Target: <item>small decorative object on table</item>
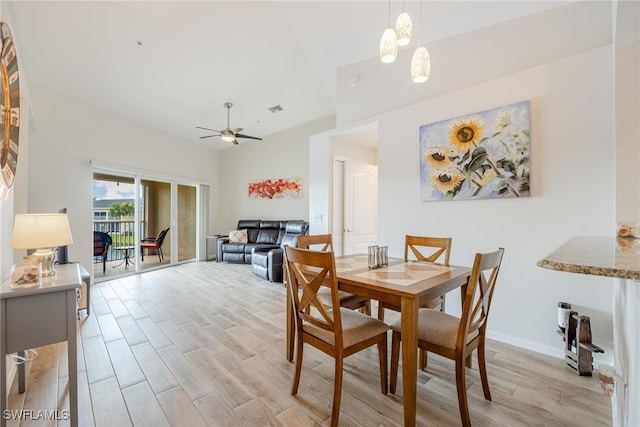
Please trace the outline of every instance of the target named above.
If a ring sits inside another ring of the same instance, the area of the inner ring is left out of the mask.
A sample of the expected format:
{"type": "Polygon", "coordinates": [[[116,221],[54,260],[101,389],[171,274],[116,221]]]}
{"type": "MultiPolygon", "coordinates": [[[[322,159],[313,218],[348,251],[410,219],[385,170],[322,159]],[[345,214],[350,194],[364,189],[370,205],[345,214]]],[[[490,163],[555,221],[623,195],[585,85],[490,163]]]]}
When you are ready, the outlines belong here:
{"type": "Polygon", "coordinates": [[[379,268],[383,267],[388,266],[388,246],[381,246],[374,245],[368,247],[368,264],[369,268],[379,268]]]}
{"type": "Polygon", "coordinates": [[[23,258],[24,264],[13,266],[11,271],[12,287],[22,287],[40,285],[42,277],[41,263],[36,263],[34,259],[30,256],[26,256],[23,258]]]}
{"type": "Polygon", "coordinates": [[[634,222],[617,222],[617,237],[625,237],[640,238],[640,223],[634,222]]]}
{"type": "Polygon", "coordinates": [[[615,387],[615,379],[614,381],[615,372],[614,368],[610,365],[599,364],[599,378],[602,390],[604,395],[609,397],[613,396],[615,387]]]}

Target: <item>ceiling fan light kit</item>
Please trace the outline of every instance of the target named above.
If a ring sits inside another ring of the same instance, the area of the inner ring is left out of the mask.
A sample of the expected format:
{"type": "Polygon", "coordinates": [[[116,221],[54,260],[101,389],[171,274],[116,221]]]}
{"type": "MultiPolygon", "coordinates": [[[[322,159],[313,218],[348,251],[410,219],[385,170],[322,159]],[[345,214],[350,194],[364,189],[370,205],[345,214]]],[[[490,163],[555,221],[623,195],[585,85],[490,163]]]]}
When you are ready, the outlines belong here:
{"type": "Polygon", "coordinates": [[[196,126],[196,128],[216,132],[219,134],[201,136],[200,139],[220,136],[223,141],[227,142],[231,142],[235,145],[239,145],[238,144],[237,138],[241,138],[258,140],[262,140],[262,138],[241,134],[242,128],[231,129],[229,125],[229,120],[230,110],[234,104],[230,102],[227,102],[222,105],[227,109],[227,126],[224,130],[220,131],[204,127],[196,126]]]}

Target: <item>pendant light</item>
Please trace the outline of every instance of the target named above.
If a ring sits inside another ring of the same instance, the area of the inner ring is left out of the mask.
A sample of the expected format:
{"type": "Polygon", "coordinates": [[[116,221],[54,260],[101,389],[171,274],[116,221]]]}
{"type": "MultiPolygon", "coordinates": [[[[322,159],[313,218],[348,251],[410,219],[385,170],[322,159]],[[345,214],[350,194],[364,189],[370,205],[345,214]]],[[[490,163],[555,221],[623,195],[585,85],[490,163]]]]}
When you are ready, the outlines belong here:
{"type": "Polygon", "coordinates": [[[384,32],[380,44],[380,52],[379,50],[381,61],[384,63],[391,63],[395,61],[397,55],[398,47],[398,38],[395,30],[391,27],[390,14],[391,2],[389,1],[389,13],[388,11],[389,20],[387,29],[384,32]]]}
{"type": "Polygon", "coordinates": [[[398,46],[404,46],[410,43],[412,35],[412,23],[411,19],[409,15],[405,10],[404,4],[404,0],[403,1],[403,8],[401,13],[396,20],[395,29],[398,39],[398,46]]]}
{"type": "Polygon", "coordinates": [[[420,23],[420,35],[419,44],[413,55],[411,65],[411,76],[413,81],[417,83],[422,83],[428,80],[430,73],[430,56],[426,47],[422,45],[422,24],[423,20],[422,17],[422,0],[420,2],[420,13],[419,17],[420,23]]]}

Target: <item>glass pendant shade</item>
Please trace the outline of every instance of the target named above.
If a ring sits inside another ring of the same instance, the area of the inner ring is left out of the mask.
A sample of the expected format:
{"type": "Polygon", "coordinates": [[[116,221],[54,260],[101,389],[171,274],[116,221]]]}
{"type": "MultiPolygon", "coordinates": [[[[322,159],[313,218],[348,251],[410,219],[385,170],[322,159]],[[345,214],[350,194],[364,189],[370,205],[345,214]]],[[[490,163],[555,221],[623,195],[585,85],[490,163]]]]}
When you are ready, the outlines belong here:
{"type": "Polygon", "coordinates": [[[411,67],[411,77],[414,82],[419,83],[425,82],[428,80],[430,73],[430,56],[425,46],[421,45],[416,49],[412,58],[411,67]]]}
{"type": "Polygon", "coordinates": [[[398,47],[398,38],[394,28],[388,27],[383,34],[380,44],[380,58],[383,63],[391,63],[395,61],[397,55],[398,47]]]}
{"type": "Polygon", "coordinates": [[[410,17],[407,12],[403,11],[398,17],[395,26],[395,30],[397,34],[399,46],[404,46],[410,43],[412,35],[412,22],[410,17]]]}

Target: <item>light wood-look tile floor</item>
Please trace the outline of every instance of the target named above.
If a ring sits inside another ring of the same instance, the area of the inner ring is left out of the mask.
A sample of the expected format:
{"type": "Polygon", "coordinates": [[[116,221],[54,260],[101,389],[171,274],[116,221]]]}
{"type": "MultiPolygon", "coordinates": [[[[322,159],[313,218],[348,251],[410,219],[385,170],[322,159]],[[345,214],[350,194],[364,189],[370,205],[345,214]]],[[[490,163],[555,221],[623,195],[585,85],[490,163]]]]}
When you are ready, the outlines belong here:
{"type": "MultiPolygon", "coordinates": [[[[92,314],[79,320],[79,426],[300,426],[328,426],[330,422],[333,380],[333,359],[311,348],[306,348],[299,393],[296,397],[289,395],[295,365],[286,361],[284,355],[285,288],[280,284],[267,282],[252,275],[249,266],[201,261],[99,283],[91,291],[92,314]]],[[[493,402],[484,401],[475,358],[473,368],[466,371],[471,420],[475,426],[611,426],[610,400],[602,395],[596,377],[580,377],[570,371],[563,361],[490,340],[487,353],[488,372],[493,402]]],[[[373,347],[346,359],[340,422],[344,426],[401,426],[403,421],[401,383],[398,394],[384,396],[379,391],[377,349],[373,347]]],[[[60,410],[68,408],[66,343],[38,348],[39,357],[27,363],[27,392],[18,395],[16,380],[10,389],[9,409],[60,410]]],[[[452,362],[430,353],[428,370],[418,374],[417,425],[422,426],[460,426],[452,362]]],[[[57,422],[14,420],[8,426],[55,426],[57,422]]],[[[68,421],[58,421],[56,425],[68,425],[68,421]]],[[[389,321],[396,313],[387,313],[389,321]]]]}

